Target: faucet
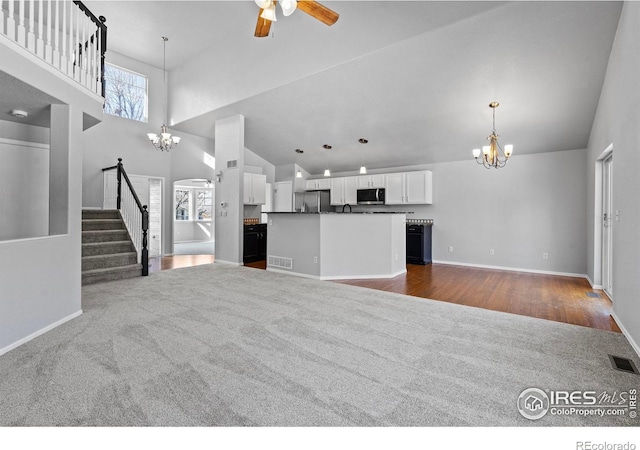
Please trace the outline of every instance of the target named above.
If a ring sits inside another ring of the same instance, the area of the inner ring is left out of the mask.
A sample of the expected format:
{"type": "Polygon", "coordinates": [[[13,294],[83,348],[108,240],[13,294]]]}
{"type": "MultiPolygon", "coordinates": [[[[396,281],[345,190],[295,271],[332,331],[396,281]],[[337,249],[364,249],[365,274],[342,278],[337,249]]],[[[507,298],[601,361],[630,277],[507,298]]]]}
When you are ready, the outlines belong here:
{"type": "Polygon", "coordinates": [[[349,213],[353,212],[352,211],[352,208],[350,204],[347,204],[343,205],[342,211],[344,214],[345,210],[345,207],[349,206],[349,213]]]}

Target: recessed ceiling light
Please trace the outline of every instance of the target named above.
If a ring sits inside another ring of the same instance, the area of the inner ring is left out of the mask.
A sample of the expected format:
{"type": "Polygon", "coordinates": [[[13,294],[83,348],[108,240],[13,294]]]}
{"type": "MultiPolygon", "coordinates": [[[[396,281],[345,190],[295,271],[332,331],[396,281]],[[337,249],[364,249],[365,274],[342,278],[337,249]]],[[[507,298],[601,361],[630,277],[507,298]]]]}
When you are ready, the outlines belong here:
{"type": "Polygon", "coordinates": [[[360,138],[358,141],[359,143],[364,144],[368,143],[368,140],[364,138],[360,138]]]}
{"type": "Polygon", "coordinates": [[[324,143],[323,148],[327,149],[331,149],[332,147],[331,145],[325,144],[324,143]]]}
{"type": "Polygon", "coordinates": [[[14,117],[23,118],[24,118],[28,117],[28,113],[25,111],[15,109],[17,110],[12,110],[11,113],[14,117]]]}
{"type": "Polygon", "coordinates": [[[300,149],[295,149],[295,152],[299,154],[305,153],[304,152],[304,151],[300,149]]]}

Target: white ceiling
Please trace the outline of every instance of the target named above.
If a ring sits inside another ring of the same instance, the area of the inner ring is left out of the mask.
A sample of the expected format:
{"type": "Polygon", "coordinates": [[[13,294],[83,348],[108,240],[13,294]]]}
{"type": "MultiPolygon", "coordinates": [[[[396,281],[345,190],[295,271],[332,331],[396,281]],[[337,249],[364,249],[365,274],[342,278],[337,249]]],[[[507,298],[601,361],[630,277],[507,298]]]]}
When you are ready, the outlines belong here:
{"type": "Polygon", "coordinates": [[[273,26],[274,35],[263,39],[252,38],[258,8],[253,1],[109,1],[84,1],[94,13],[106,16],[111,50],[162,68],[162,34],[171,37],[167,47],[167,69],[176,69],[202,57],[226,62],[218,70],[232,74],[235,68],[250,65],[256,71],[243,79],[230,79],[225,89],[259,76],[266,66],[274,80],[285,67],[300,66],[305,75],[282,84],[273,83],[247,98],[239,98],[175,125],[176,130],[213,138],[215,120],[235,114],[245,115],[245,146],[276,165],[296,162],[315,175],[329,166],[333,172],[355,170],[364,162],[370,169],[471,159],[471,149],[482,146],[491,129],[490,101],[500,101],[495,125],[503,143],[513,143],[515,155],[586,148],[621,8],[618,2],[444,2],[322,1],[341,15],[334,27],[328,27],[299,11],[288,17],[281,17],[273,26]],[[357,143],[359,137],[370,139],[366,146],[357,143]],[[334,147],[329,152],[321,148],[326,142],[334,147]],[[294,151],[298,147],[306,152],[299,157],[294,151]],[[260,46],[260,56],[256,56],[255,46],[260,46]],[[268,64],[276,59],[283,64],[268,64]]]}

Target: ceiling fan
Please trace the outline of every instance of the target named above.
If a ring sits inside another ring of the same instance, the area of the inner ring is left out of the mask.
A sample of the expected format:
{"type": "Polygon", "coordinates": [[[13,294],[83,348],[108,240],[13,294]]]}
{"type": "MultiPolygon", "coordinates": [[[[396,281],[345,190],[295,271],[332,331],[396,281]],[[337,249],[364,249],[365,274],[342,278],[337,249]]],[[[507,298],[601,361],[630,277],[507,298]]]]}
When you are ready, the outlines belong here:
{"type": "MultiPolygon", "coordinates": [[[[280,0],[280,5],[285,16],[290,16],[297,8],[329,26],[334,24],[339,19],[339,14],[324,6],[314,0],[280,0]]],[[[257,37],[264,37],[268,36],[272,22],[276,21],[276,11],[275,7],[278,0],[254,0],[260,8],[254,36],[257,37]]]]}

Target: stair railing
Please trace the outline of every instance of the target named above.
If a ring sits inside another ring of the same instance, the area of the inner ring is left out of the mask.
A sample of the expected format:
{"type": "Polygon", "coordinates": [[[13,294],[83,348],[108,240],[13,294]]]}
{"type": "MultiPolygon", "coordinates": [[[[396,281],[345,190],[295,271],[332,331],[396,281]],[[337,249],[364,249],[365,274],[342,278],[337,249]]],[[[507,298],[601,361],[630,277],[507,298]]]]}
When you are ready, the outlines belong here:
{"type": "Polygon", "coordinates": [[[107,47],[107,34],[106,19],[102,16],[96,17],[81,1],[55,0],[12,0],[8,1],[0,1],[0,39],[5,38],[21,47],[97,95],[105,96],[104,73],[105,54],[107,47]]]}
{"type": "Polygon", "coordinates": [[[122,158],[118,158],[118,165],[102,169],[104,171],[117,169],[117,208],[120,212],[124,222],[135,246],[138,256],[138,263],[142,263],[142,275],[147,276],[149,272],[148,236],[149,220],[149,214],[147,205],[142,204],[126,172],[122,163],[122,158]]]}

